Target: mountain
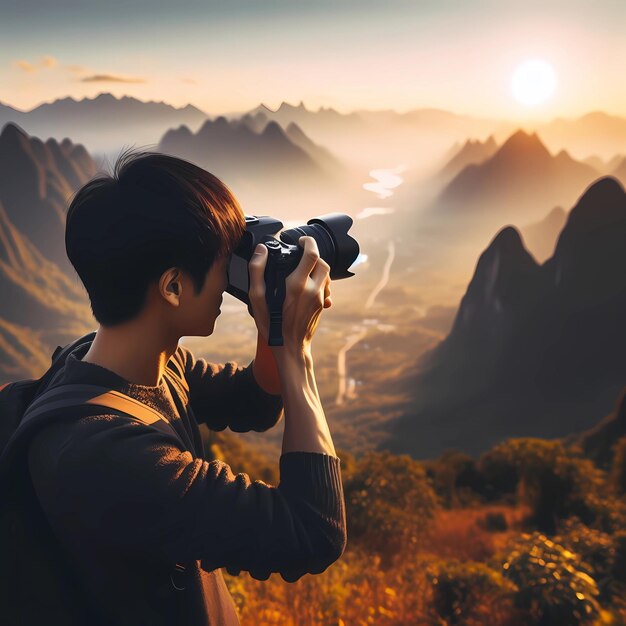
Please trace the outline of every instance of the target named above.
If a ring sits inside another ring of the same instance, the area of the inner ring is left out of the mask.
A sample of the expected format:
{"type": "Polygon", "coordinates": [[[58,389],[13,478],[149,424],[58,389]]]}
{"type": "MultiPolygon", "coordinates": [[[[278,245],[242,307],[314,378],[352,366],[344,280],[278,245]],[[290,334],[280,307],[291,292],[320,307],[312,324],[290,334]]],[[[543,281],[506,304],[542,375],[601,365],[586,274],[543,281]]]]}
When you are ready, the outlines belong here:
{"type": "Polygon", "coordinates": [[[626,193],[616,178],[604,177],[588,187],[570,212],[552,257],[540,266],[527,251],[516,228],[503,228],[480,257],[449,336],[405,374],[403,386],[412,399],[401,417],[387,424],[388,438],[380,447],[406,453],[431,458],[446,448],[459,448],[477,454],[504,438],[525,436],[558,437],[589,427],[597,415],[607,414],[626,379],[626,246],[626,193]]]}
{"type": "Polygon", "coordinates": [[[127,96],[117,98],[109,93],[101,93],[94,98],[85,98],[78,100],[68,97],[42,104],[29,111],[23,112],[0,107],[0,126],[13,121],[31,135],[57,138],[72,137],[74,141],[82,143],[93,153],[105,153],[110,159],[115,157],[123,147],[134,145],[138,147],[153,147],[163,133],[169,128],[183,124],[195,130],[208,118],[207,114],[191,105],[176,108],[163,102],[146,102],[127,96]]]}
{"type": "Polygon", "coordinates": [[[292,122],[287,127],[285,132],[290,141],[295,145],[299,147],[312,157],[316,163],[335,179],[346,174],[344,165],[327,149],[313,142],[302,130],[298,125],[292,122]]]}
{"type": "Polygon", "coordinates": [[[90,311],[84,291],[76,279],[72,279],[56,265],[43,257],[32,243],[14,226],[0,202],[0,292],[2,296],[2,307],[0,313],[0,384],[11,380],[39,375],[48,367],[52,350],[58,343],[66,343],[90,329],[92,324],[90,311]]]}
{"type": "Polygon", "coordinates": [[[484,142],[477,140],[468,139],[465,143],[446,164],[442,169],[437,178],[443,182],[448,182],[466,167],[473,164],[479,164],[483,162],[494,155],[498,147],[492,135],[484,142]]]}
{"type": "Polygon", "coordinates": [[[313,141],[326,147],[343,162],[367,171],[385,164],[389,166],[404,164],[409,168],[431,168],[433,161],[442,158],[450,145],[456,141],[465,141],[469,136],[486,137],[503,126],[498,120],[484,120],[437,109],[419,109],[401,113],[391,110],[359,110],[348,113],[341,113],[332,108],[320,107],[317,111],[307,108],[302,101],[297,106],[284,102],[275,110],[263,104],[248,112],[247,117],[260,115],[277,122],[284,128],[293,122],[313,141]]]}
{"type": "Polygon", "coordinates": [[[599,155],[605,159],[609,159],[615,154],[623,151],[626,144],[626,118],[612,115],[599,111],[595,111],[573,119],[558,118],[547,124],[538,126],[536,130],[554,151],[566,147],[570,153],[581,159],[593,154],[599,155]]]}
{"type": "Polygon", "coordinates": [[[552,256],[558,237],[566,222],[567,214],[565,210],[561,207],[555,207],[542,221],[525,226],[522,230],[522,234],[526,245],[533,255],[540,263],[552,256]]]}
{"type": "Polygon", "coordinates": [[[61,144],[50,138],[44,143],[36,137],[30,137],[14,123],[5,124],[0,134],[0,198],[10,222],[33,243],[39,252],[65,270],[72,270],[65,253],[64,236],[65,210],[73,193],[96,173],[96,166],[83,146],[74,144],[66,138],[61,144]]]}
{"type": "Polygon", "coordinates": [[[53,138],[43,142],[35,137],[30,137],[14,123],[5,124],[0,135],[0,292],[3,298],[0,313],[0,378],[2,382],[41,374],[49,364],[51,351],[60,343],[66,343],[90,329],[93,323],[86,295],[65,254],[64,235],[64,219],[68,201],[72,194],[97,172],[90,156],[82,145],[76,145],[67,139],[59,144],[53,138]]]}
{"type": "Polygon", "coordinates": [[[575,161],[564,150],[553,157],[536,134],[528,134],[520,130],[511,135],[492,157],[479,164],[468,165],[443,189],[435,204],[434,211],[452,215],[461,220],[493,222],[516,221],[521,215],[532,218],[543,213],[546,207],[574,202],[581,188],[589,184],[597,176],[597,172],[587,165],[575,161]]]}
{"type": "MultiPolygon", "coordinates": [[[[340,197],[338,181],[304,149],[293,142],[277,122],[270,120],[260,133],[256,133],[246,124],[220,117],[213,121],[207,120],[195,135],[185,125],[166,133],[158,146],[159,150],[194,162],[223,179],[233,190],[243,206],[255,207],[249,213],[259,214],[263,211],[273,215],[277,209],[289,212],[284,217],[288,219],[304,216],[308,212],[326,206],[328,210],[337,205],[340,197]]],[[[319,149],[315,152],[322,158],[325,166],[329,166],[332,160],[319,149]]],[[[307,138],[299,138],[304,144],[307,138]]]]}
{"type": "Polygon", "coordinates": [[[262,115],[269,120],[277,122],[285,129],[290,123],[294,123],[303,128],[309,134],[317,134],[316,131],[332,132],[332,130],[342,130],[348,126],[355,128],[362,128],[365,124],[358,113],[341,114],[332,108],[321,107],[316,111],[309,110],[302,101],[297,105],[292,105],[284,101],[275,111],[262,103],[247,114],[253,116],[262,115]]]}
{"type": "Polygon", "coordinates": [[[240,124],[244,124],[250,128],[253,132],[257,134],[261,133],[267,124],[269,120],[267,115],[260,111],[255,114],[247,114],[238,119],[232,121],[234,125],[240,124]]]}

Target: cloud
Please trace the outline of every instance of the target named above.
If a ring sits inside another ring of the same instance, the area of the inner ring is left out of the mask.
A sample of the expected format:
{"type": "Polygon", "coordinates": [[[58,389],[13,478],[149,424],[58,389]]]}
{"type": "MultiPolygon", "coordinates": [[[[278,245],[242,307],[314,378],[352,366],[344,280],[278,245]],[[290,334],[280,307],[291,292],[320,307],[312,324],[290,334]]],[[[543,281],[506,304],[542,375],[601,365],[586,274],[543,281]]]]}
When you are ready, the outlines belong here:
{"type": "Polygon", "coordinates": [[[14,62],[13,65],[18,68],[27,73],[34,73],[38,71],[37,67],[28,61],[23,59],[21,59],[14,62]]]}
{"type": "Polygon", "coordinates": [[[43,56],[38,63],[32,63],[26,59],[21,59],[14,61],[13,65],[18,68],[27,73],[36,73],[40,68],[49,69],[56,67],[58,63],[57,59],[51,56],[43,56]]]}
{"type": "Polygon", "coordinates": [[[44,56],[41,60],[41,65],[46,68],[53,68],[57,65],[57,61],[54,57],[50,56],[44,56]]]}
{"type": "Polygon", "coordinates": [[[113,75],[105,74],[98,74],[90,76],[80,79],[80,82],[107,82],[130,83],[145,83],[146,80],[139,78],[127,78],[113,75]]]}

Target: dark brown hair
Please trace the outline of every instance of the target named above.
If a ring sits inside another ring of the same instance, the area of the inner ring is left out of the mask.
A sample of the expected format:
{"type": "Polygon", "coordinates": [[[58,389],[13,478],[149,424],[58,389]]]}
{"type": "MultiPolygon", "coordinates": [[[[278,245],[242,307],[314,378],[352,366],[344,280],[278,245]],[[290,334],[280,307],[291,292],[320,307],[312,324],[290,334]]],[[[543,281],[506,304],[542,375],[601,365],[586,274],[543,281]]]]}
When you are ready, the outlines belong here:
{"type": "Polygon", "coordinates": [[[190,274],[197,292],[202,289],[207,273],[217,258],[229,255],[238,244],[245,230],[244,214],[237,200],[227,186],[215,176],[190,162],[167,154],[131,150],[124,151],[117,159],[113,175],[103,175],[90,180],[73,197],[66,215],[65,243],[67,255],[88,292],[94,317],[102,326],[111,326],[133,319],[143,308],[149,286],[168,268],[177,267],[190,274]]]}

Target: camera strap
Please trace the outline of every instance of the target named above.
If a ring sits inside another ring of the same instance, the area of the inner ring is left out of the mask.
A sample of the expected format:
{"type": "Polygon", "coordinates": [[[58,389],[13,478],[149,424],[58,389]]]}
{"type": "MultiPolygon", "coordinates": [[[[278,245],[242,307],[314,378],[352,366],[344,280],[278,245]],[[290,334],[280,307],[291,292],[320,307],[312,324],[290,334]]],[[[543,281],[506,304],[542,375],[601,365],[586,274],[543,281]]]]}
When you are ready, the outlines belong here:
{"type": "Polygon", "coordinates": [[[270,323],[268,343],[269,346],[283,346],[282,325],[282,310],[286,292],[286,285],[285,283],[287,275],[279,265],[274,272],[270,272],[266,278],[266,300],[270,319],[270,323]]]}

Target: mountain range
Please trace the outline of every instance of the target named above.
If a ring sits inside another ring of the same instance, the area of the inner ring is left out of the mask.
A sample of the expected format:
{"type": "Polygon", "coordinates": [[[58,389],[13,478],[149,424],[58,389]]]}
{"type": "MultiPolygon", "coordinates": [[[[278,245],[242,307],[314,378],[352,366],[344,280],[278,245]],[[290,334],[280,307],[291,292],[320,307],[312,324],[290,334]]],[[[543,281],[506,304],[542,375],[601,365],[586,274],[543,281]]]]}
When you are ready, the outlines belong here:
{"type": "Polygon", "coordinates": [[[311,207],[322,206],[328,200],[330,209],[339,199],[339,191],[344,181],[339,179],[343,169],[331,154],[315,144],[294,124],[289,125],[287,133],[276,121],[268,121],[260,131],[256,132],[248,124],[219,117],[213,121],[207,119],[195,135],[185,126],[170,130],[162,137],[157,150],[192,161],[226,181],[236,194],[243,206],[254,207],[248,213],[272,212],[279,208],[289,217],[295,218],[297,209],[304,215],[308,203],[311,207]]]}
{"type": "Polygon", "coordinates": [[[517,221],[522,215],[528,220],[537,218],[556,205],[572,205],[581,190],[598,177],[598,172],[588,165],[574,160],[563,150],[553,157],[536,133],[528,134],[520,129],[507,139],[492,156],[481,162],[467,165],[446,185],[435,202],[432,210],[462,223],[469,221],[493,224],[494,219],[498,222],[517,221]]]}
{"type": "Polygon", "coordinates": [[[53,138],[44,142],[28,135],[15,124],[9,123],[0,132],[0,292],[2,296],[2,307],[0,311],[0,378],[14,379],[30,376],[48,366],[52,349],[59,343],[66,343],[93,326],[85,292],[65,254],[64,241],[64,218],[69,198],[76,190],[96,173],[95,164],[82,145],[75,145],[67,139],[59,144],[53,138]]]}
{"type": "Polygon", "coordinates": [[[626,378],[626,329],[626,193],[614,177],[603,177],[589,186],[570,212],[552,257],[540,266],[528,252],[517,229],[505,226],[479,258],[473,277],[462,300],[450,335],[406,373],[402,384],[412,399],[401,417],[388,424],[388,439],[380,447],[429,458],[448,448],[459,448],[471,453],[479,453],[504,438],[520,436],[558,437],[587,427],[610,410],[626,378]]]}
{"type": "Polygon", "coordinates": [[[195,131],[209,116],[191,104],[177,108],[162,102],[146,102],[127,96],[117,98],[111,94],[102,92],[95,97],[78,100],[68,97],[42,104],[29,111],[21,111],[0,103],[0,127],[9,122],[14,122],[31,135],[46,138],[51,137],[59,140],[65,137],[71,137],[73,141],[83,144],[93,154],[101,155],[113,160],[123,147],[134,145],[138,147],[153,147],[164,132],[171,127],[184,124],[195,131]]]}

